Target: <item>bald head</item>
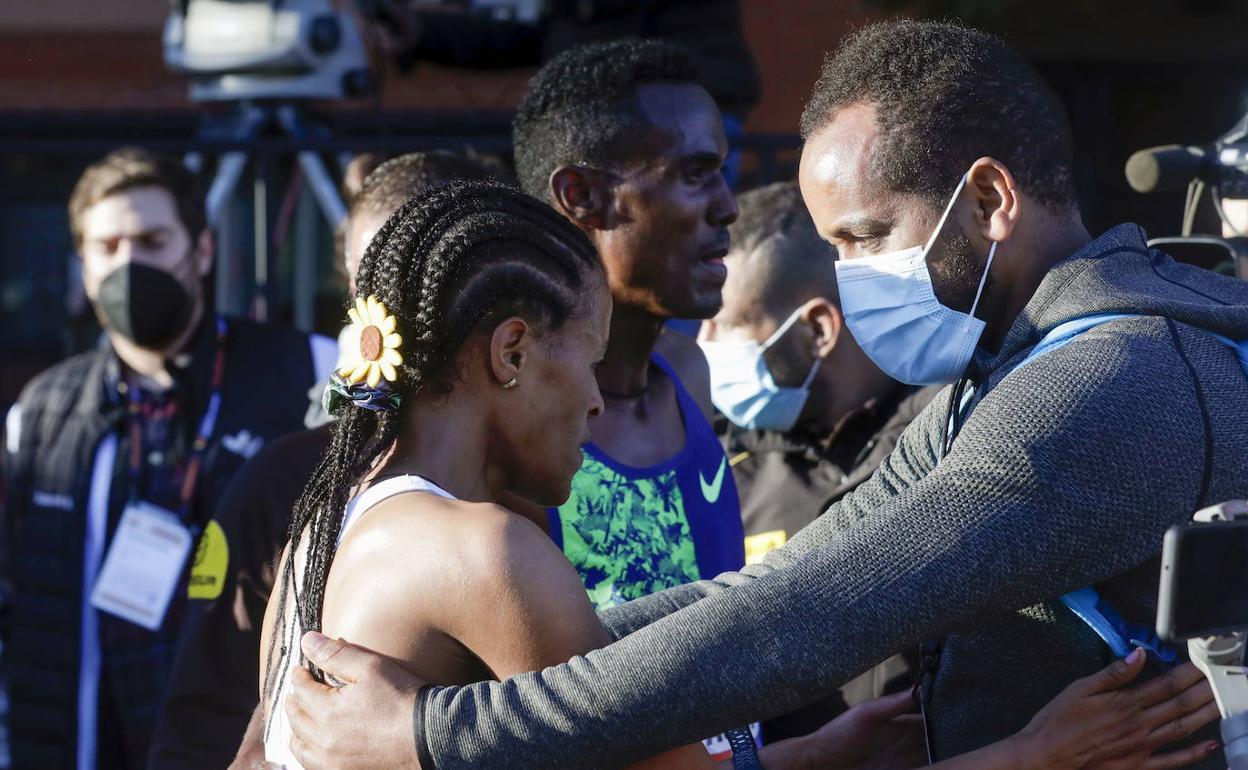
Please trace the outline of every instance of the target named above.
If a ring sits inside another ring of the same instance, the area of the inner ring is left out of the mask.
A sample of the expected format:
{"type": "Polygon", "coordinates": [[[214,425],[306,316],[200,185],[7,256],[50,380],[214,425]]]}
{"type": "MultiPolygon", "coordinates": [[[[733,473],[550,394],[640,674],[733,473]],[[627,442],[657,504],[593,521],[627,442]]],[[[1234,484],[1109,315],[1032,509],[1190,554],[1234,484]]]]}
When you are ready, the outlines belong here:
{"type": "Polygon", "coordinates": [[[724,289],[724,306],[718,319],[728,325],[755,325],[763,315],[782,319],[807,300],[820,296],[836,301],[835,250],[820,238],[803,202],[796,182],[780,182],[748,192],[738,197],[740,216],[730,227],[732,243],[728,258],[729,276],[724,289]]]}

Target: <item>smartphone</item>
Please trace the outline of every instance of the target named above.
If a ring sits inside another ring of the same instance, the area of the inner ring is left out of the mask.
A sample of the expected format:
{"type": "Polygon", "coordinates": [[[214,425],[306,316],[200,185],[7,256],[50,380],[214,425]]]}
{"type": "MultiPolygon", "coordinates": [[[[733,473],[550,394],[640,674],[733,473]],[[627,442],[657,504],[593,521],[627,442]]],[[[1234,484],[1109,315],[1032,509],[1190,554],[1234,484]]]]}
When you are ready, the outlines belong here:
{"type": "Polygon", "coordinates": [[[1172,527],[1164,537],[1157,621],[1157,634],[1168,642],[1216,635],[1248,629],[1248,519],[1211,523],[1196,523],[1172,527]]]}

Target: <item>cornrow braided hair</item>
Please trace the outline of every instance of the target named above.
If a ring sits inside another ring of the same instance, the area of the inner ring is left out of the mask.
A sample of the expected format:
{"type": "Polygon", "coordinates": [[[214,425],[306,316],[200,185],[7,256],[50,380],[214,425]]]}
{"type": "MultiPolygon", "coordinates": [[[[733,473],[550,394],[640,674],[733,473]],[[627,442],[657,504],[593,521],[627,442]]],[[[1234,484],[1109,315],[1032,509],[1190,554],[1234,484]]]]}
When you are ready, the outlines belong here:
{"type": "MultiPolygon", "coordinates": [[[[551,208],[511,187],[488,181],[455,181],[409,198],[379,230],[364,254],[357,279],[357,295],[377,297],[396,319],[403,360],[391,385],[408,405],[419,392],[449,392],[453,360],[462,343],[473,333],[492,328],[507,317],[522,316],[540,332],[556,330],[580,308],[587,278],[603,269],[590,239],[551,208]]],[[[330,445],[295,506],[291,521],[288,554],[281,581],[277,615],[282,621],[281,632],[270,635],[266,688],[271,710],[280,697],[281,667],[273,665],[278,637],[282,638],[282,657],[299,650],[294,628],[319,631],[328,574],[352,490],[396,440],[405,415],[402,405],[398,410],[380,412],[350,407],[337,419],[330,445]],[[295,557],[306,540],[307,552],[301,581],[296,575],[295,557]],[[294,594],[298,624],[287,622],[287,595],[294,594]]]]}

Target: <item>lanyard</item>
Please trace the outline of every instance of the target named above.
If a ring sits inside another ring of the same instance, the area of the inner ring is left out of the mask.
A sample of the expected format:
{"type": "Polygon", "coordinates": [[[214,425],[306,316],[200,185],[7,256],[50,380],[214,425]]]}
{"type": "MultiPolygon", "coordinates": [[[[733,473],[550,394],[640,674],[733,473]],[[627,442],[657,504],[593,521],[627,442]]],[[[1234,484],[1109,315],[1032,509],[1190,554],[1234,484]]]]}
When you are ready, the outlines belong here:
{"type": "MultiPolygon", "coordinates": [[[[217,315],[216,320],[216,348],[210,388],[211,392],[206,410],[200,420],[198,432],[194,440],[181,487],[177,514],[184,524],[188,522],[191,504],[208,444],[215,429],[221,402],[221,390],[224,378],[227,326],[223,316],[217,315]]],[[[128,423],[130,440],[128,473],[131,503],[137,497],[142,467],[142,449],[141,406],[139,388],[132,386],[129,390],[128,423]]]]}

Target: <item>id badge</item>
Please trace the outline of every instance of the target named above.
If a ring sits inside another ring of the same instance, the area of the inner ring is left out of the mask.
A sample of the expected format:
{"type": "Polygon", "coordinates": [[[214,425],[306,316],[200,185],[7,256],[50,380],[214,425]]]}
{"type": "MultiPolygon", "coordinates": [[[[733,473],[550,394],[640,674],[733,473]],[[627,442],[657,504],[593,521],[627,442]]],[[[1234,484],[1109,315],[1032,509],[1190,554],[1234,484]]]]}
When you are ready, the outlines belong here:
{"type": "Polygon", "coordinates": [[[91,602],[96,608],[153,631],[160,628],[171,600],[179,583],[192,546],[192,535],[172,512],[147,502],[139,501],[126,506],[92,593],[91,602]]]}

